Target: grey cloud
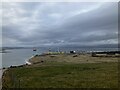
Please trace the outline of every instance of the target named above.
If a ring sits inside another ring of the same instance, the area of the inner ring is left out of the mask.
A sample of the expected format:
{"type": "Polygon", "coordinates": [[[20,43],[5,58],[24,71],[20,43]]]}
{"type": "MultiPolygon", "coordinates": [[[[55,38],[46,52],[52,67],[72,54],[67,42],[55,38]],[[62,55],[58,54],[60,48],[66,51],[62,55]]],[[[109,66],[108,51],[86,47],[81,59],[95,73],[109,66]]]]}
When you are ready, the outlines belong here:
{"type": "MultiPolygon", "coordinates": [[[[117,3],[106,3],[102,5],[98,8],[94,10],[89,11],[81,14],[74,15],[70,17],[61,19],[58,22],[56,18],[52,19],[53,18],[49,17],[49,14],[54,13],[62,14],[64,16],[67,11],[73,11],[73,12],[77,9],[78,11],[84,9],[84,8],[87,9],[86,7],[82,7],[78,6],[83,4],[81,3],[76,3],[78,4],[72,3],[73,4],[66,3],[68,4],[64,3],[62,5],[58,3],[54,5],[55,4],[53,4],[51,9],[51,6],[44,6],[44,3],[22,3],[18,4],[20,8],[26,11],[25,13],[26,15],[23,14],[21,17],[25,17],[29,18],[27,20],[29,21],[25,21],[21,23],[19,23],[19,25],[10,24],[10,25],[3,26],[3,37],[12,38],[10,39],[15,39],[21,43],[23,45],[47,45],[65,45],[69,44],[74,45],[83,45],[87,43],[89,44],[91,42],[95,42],[99,44],[99,42],[104,41],[117,39],[117,19],[118,21],[117,14],[117,3]],[[35,17],[35,21],[32,20],[34,14],[36,9],[38,9],[37,15],[35,17]],[[70,7],[76,6],[75,5],[79,7],[71,9],[70,7]],[[69,10],[65,9],[69,4],[69,10]],[[60,11],[56,12],[59,7],[60,10],[60,11]],[[28,35],[29,32],[33,34],[28,35]],[[41,7],[42,6],[45,8],[41,9],[41,7]],[[25,29],[27,31],[24,33],[25,29]],[[23,37],[23,33],[24,35],[25,37],[23,37]],[[57,6],[57,5],[59,6],[58,8],[57,6]]],[[[85,6],[89,5],[94,6],[96,5],[92,3],[87,3],[85,6]]]]}

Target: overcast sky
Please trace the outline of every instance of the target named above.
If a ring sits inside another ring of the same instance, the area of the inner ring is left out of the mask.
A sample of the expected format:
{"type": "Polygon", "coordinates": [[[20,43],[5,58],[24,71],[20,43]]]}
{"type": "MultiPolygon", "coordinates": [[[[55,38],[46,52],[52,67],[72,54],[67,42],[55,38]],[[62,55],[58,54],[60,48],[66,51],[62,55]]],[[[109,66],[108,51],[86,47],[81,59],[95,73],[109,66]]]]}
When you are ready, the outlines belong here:
{"type": "Polygon", "coordinates": [[[103,2],[99,3],[92,2],[88,3],[86,2],[68,3],[62,2],[64,3],[52,3],[54,2],[49,3],[35,2],[37,3],[29,2],[24,2],[22,3],[3,3],[3,12],[2,17],[3,21],[2,24],[2,28],[3,46],[55,46],[73,45],[82,46],[86,46],[84,45],[90,46],[99,45],[114,44],[118,44],[118,25],[117,27],[118,21],[118,3],[103,2]]]}

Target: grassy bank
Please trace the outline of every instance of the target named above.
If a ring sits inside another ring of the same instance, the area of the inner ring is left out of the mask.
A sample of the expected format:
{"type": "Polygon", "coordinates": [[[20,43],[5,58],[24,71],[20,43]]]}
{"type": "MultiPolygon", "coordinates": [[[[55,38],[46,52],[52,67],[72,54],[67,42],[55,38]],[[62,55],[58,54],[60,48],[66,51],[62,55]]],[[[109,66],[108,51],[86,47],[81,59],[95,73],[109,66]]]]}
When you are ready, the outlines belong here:
{"type": "Polygon", "coordinates": [[[31,66],[21,67],[8,69],[5,73],[3,79],[3,87],[6,88],[117,88],[118,82],[118,68],[117,63],[113,62],[103,63],[86,63],[82,64],[59,62],[49,62],[47,63],[43,63],[42,65],[34,66],[35,65],[31,66]]]}

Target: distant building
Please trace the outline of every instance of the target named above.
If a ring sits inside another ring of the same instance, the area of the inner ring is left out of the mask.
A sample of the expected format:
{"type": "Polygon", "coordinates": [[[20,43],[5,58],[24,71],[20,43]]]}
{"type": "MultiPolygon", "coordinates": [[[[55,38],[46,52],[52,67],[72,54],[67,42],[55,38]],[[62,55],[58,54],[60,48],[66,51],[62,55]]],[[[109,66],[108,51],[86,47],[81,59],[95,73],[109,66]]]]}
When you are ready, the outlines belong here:
{"type": "Polygon", "coordinates": [[[70,51],[71,54],[75,54],[77,52],[73,51],[70,51]]]}

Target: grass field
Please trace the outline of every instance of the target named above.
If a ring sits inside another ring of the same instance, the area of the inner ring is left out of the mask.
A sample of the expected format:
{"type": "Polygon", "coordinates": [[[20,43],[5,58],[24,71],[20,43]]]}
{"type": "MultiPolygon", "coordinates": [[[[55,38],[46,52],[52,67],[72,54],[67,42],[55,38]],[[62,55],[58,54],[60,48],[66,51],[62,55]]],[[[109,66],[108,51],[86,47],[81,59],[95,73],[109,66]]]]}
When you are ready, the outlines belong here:
{"type": "Polygon", "coordinates": [[[5,73],[3,79],[3,87],[6,88],[117,88],[118,86],[118,65],[116,62],[98,63],[77,63],[79,64],[74,63],[56,62],[50,62],[46,63],[41,64],[43,65],[34,66],[30,66],[14,68],[8,69],[5,73]]]}

